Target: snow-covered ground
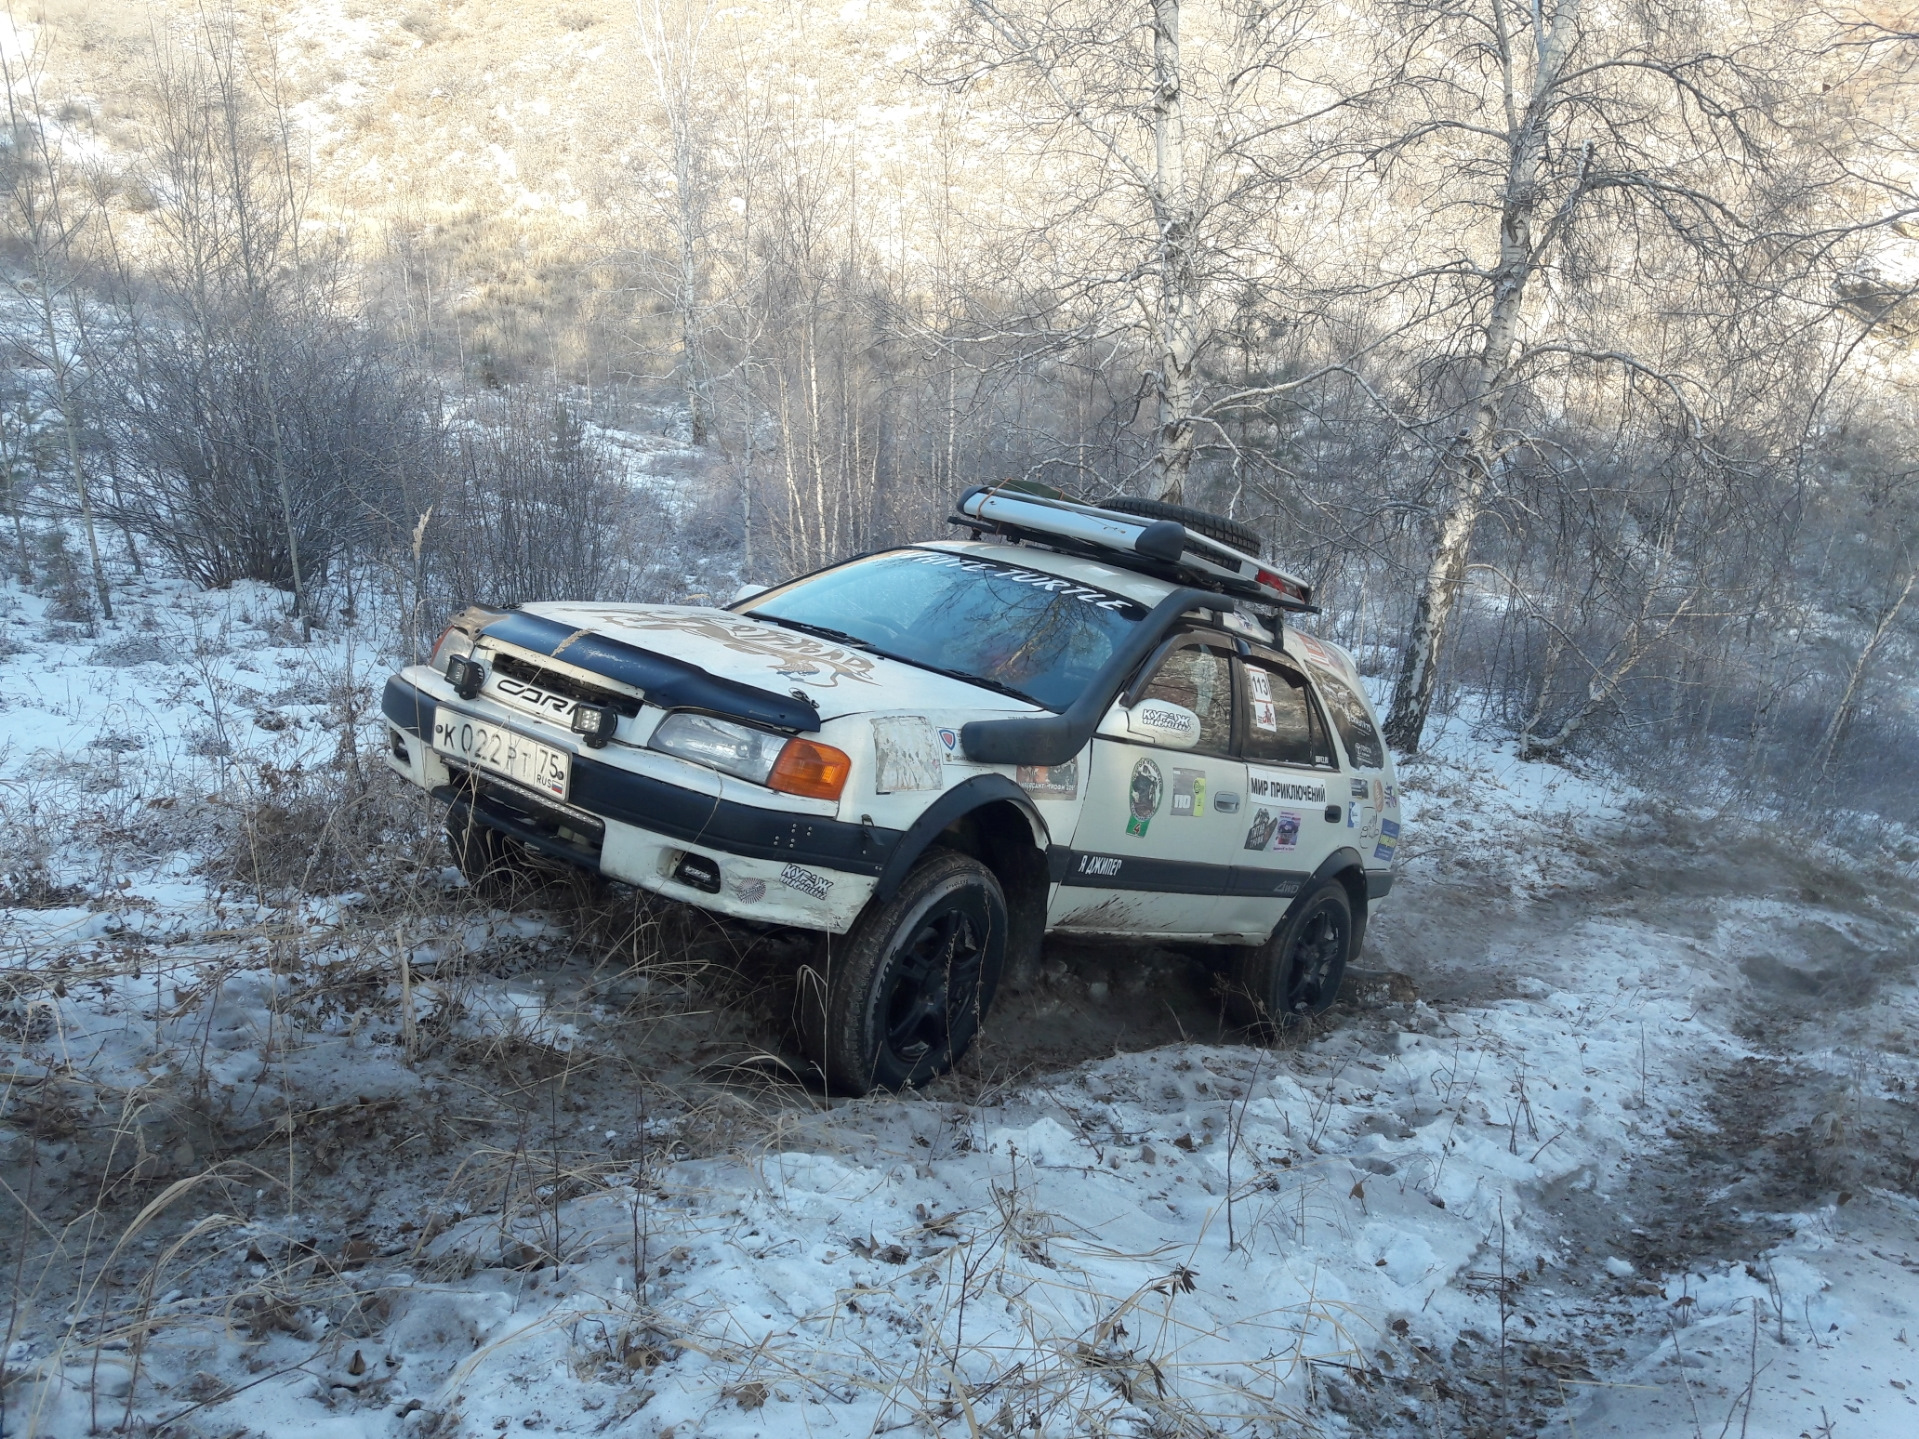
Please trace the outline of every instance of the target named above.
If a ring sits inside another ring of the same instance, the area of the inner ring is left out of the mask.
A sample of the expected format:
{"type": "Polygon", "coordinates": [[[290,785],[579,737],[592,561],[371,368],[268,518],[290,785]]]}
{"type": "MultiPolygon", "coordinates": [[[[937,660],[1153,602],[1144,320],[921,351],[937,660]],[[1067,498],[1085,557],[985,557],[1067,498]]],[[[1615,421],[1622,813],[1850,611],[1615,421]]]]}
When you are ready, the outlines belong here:
{"type": "Polygon", "coordinates": [[[158,581],[121,597],[122,623],[90,636],[47,623],[44,600],[6,590],[0,764],[8,909],[0,913],[0,1175],[9,1187],[7,1432],[68,1435],[135,1422],[205,1435],[346,1436],[568,1432],[619,1435],[1489,1433],[1872,1436],[1914,1432],[1919,1394],[1919,1218],[1911,1141],[1914,899],[1902,880],[1797,849],[1790,835],[1513,756],[1453,726],[1407,771],[1401,879],[1369,935],[1368,976],[1319,1033],[1275,1051],[1219,1030],[1192,964],[1167,952],[1061,948],[1029,991],[1007,997],[969,1070],[917,1095],[828,1103],[786,1077],[760,1000],[685,917],[569,894],[517,915],[478,905],[433,855],[430,816],[384,783],[366,754],[388,642],[375,621],[303,642],[266,591],[204,595],[158,581]]]}

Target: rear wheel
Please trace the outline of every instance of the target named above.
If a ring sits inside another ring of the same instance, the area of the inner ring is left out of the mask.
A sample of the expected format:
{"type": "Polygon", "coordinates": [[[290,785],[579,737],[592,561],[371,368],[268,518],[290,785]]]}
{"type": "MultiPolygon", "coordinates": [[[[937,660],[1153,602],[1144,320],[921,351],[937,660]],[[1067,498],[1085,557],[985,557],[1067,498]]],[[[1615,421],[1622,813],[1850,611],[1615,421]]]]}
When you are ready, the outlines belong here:
{"type": "Polygon", "coordinates": [[[1323,881],[1306,895],[1266,944],[1244,950],[1235,968],[1232,996],[1241,1020],[1271,1035],[1301,1024],[1330,1008],[1336,997],[1353,946],[1354,924],[1350,898],[1337,879],[1323,881]]]}
{"type": "Polygon", "coordinates": [[[997,983],[1007,942],[1007,906],[999,881],[982,864],[956,852],[937,850],[919,863],[892,898],[871,908],[844,940],[828,940],[828,959],[801,971],[796,1016],[803,1046],[834,1092],[860,1094],[875,1088],[893,1090],[920,1085],[951,1068],[975,1038],[997,983]]]}
{"type": "Polygon", "coordinates": [[[1257,558],[1261,551],[1263,539],[1257,531],[1232,519],[1182,505],[1147,499],[1122,497],[1103,502],[1102,508],[1156,520],[1169,520],[1183,525],[1188,529],[1257,558]]]}

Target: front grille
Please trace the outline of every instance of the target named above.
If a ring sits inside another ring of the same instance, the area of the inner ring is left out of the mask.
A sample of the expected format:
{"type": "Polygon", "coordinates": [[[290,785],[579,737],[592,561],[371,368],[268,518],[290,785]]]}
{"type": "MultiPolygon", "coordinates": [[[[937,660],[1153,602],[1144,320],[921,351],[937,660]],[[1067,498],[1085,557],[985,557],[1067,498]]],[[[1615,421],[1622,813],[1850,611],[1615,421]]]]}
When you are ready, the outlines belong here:
{"type": "Polygon", "coordinates": [[[574,700],[608,707],[629,718],[639,714],[641,702],[634,696],[587,683],[565,672],[545,667],[515,654],[497,651],[490,656],[491,667],[497,673],[522,682],[535,685],[550,693],[562,695],[574,700]]]}

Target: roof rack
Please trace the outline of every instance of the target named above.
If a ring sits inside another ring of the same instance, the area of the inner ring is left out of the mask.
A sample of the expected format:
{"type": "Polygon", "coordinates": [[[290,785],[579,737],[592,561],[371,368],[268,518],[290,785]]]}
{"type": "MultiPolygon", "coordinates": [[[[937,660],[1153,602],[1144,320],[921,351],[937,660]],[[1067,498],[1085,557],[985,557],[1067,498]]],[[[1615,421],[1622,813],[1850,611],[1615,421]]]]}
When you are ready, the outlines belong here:
{"type": "Polygon", "coordinates": [[[960,496],[952,522],[1016,539],[1033,539],[1129,568],[1269,604],[1289,613],[1317,613],[1310,586],[1295,576],[1263,563],[1257,558],[1171,520],[1157,520],[1036,493],[1018,484],[973,487],[960,496]]]}

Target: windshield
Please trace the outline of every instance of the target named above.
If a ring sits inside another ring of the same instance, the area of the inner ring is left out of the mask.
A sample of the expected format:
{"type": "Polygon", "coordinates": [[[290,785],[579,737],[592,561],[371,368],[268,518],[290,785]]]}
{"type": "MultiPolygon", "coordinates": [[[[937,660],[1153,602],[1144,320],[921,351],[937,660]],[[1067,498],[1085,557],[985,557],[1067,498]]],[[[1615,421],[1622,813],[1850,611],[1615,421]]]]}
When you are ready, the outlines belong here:
{"type": "Polygon", "coordinates": [[[940,551],[908,549],[866,558],[793,583],[747,604],[740,612],[822,631],[888,657],[1000,688],[1053,711],[1065,710],[1083,691],[1147,611],[1138,603],[1080,583],[994,561],[940,551]]]}

